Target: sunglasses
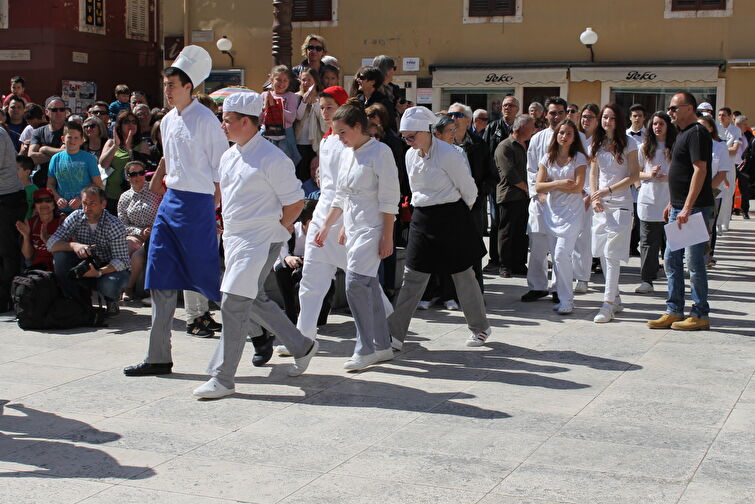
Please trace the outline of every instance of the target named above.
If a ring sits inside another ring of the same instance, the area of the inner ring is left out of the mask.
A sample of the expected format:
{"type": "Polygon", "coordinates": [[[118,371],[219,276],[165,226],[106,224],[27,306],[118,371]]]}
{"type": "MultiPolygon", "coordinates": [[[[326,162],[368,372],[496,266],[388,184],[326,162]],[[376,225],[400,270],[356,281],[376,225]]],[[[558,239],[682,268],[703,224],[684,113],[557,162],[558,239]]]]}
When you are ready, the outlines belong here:
{"type": "Polygon", "coordinates": [[[377,113],[373,112],[369,114],[367,114],[368,119],[369,118],[370,119],[374,119],[377,115],[377,113]]]}
{"type": "Polygon", "coordinates": [[[140,170],[140,171],[127,172],[127,176],[131,178],[134,177],[140,176],[144,176],[146,175],[146,171],[144,170],[140,170]]]}
{"type": "Polygon", "coordinates": [[[46,109],[51,112],[64,112],[67,110],[63,107],[54,107],[46,109]]]}
{"type": "Polygon", "coordinates": [[[668,112],[676,112],[679,108],[688,105],[686,104],[681,104],[683,105],[673,106],[669,106],[667,109],[668,112]]]}
{"type": "Polygon", "coordinates": [[[463,113],[459,112],[450,112],[446,115],[452,118],[457,119],[464,118],[465,116],[463,113]]]}
{"type": "Polygon", "coordinates": [[[477,120],[484,121],[489,121],[489,118],[487,117],[478,117],[477,120]]]}
{"type": "Polygon", "coordinates": [[[106,111],[98,110],[94,110],[90,111],[90,114],[95,115],[106,115],[107,113],[106,111]]]}
{"type": "Polygon", "coordinates": [[[34,203],[52,203],[54,202],[52,198],[41,198],[40,199],[36,199],[35,198],[34,203]]]}
{"type": "Polygon", "coordinates": [[[86,129],[93,129],[97,128],[97,125],[95,124],[90,124],[92,123],[83,125],[83,128],[86,129]]]}
{"type": "Polygon", "coordinates": [[[321,52],[325,49],[321,46],[309,45],[305,47],[307,48],[305,49],[310,50],[318,52],[321,52]]]}
{"type": "Polygon", "coordinates": [[[576,109],[568,109],[567,112],[569,114],[574,114],[578,112],[578,110],[576,109]]]}
{"type": "Polygon", "coordinates": [[[414,141],[416,137],[416,132],[415,134],[409,135],[403,135],[402,138],[405,142],[409,143],[414,141]]]}
{"type": "Polygon", "coordinates": [[[135,119],[124,119],[122,122],[122,124],[127,125],[134,125],[138,124],[137,120],[135,119]]]}

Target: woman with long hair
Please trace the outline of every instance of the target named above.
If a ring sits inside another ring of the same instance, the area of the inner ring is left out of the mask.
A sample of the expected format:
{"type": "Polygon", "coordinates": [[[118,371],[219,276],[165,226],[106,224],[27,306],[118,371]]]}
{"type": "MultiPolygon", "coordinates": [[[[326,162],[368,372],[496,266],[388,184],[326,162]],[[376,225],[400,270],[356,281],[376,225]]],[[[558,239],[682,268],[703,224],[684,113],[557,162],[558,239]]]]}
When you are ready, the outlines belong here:
{"type": "MultiPolygon", "coordinates": [[[[351,91],[351,97],[357,97],[362,104],[366,108],[375,103],[381,103],[386,109],[390,117],[395,117],[395,108],[393,103],[390,98],[380,91],[384,81],[385,77],[379,68],[371,66],[363,66],[356,72],[351,91]]],[[[395,121],[389,121],[385,124],[381,124],[384,130],[396,130],[396,126],[395,121]]]]}
{"type": "Polygon", "coordinates": [[[311,178],[310,164],[317,155],[319,148],[319,143],[328,127],[321,114],[318,99],[319,94],[322,90],[319,72],[309,67],[304,67],[299,75],[300,88],[297,94],[300,98],[294,127],[298,151],[302,158],[296,168],[296,175],[302,182],[311,178]]]}
{"type": "Polygon", "coordinates": [[[573,273],[572,256],[577,238],[582,228],[582,218],[584,214],[583,192],[587,160],[577,126],[573,121],[566,119],[559,124],[551,140],[546,154],[540,159],[535,187],[538,193],[548,193],[544,207],[543,220],[552,245],[556,286],[559,302],[554,308],[560,315],[568,314],[573,312],[573,292],[572,283],[573,273]]]}
{"type": "Polygon", "coordinates": [[[399,185],[396,165],[389,147],[368,136],[368,120],[359,102],[350,100],[336,111],[332,119],[332,128],[346,148],[342,151],[336,194],[324,223],[314,236],[314,244],[323,247],[333,224],[343,215],[343,226],[347,255],[346,288],[347,300],[357,328],[357,342],[353,356],[343,365],[349,371],[358,370],[380,362],[392,359],[393,355],[380,285],[377,277],[380,260],[393,253],[393,226],[399,202],[399,185]]]}
{"type": "Polygon", "coordinates": [[[623,309],[619,293],[620,262],[629,260],[629,243],[633,218],[633,199],[629,187],[639,179],[639,167],[636,150],[636,142],[628,142],[624,125],[624,115],[620,107],[614,103],[603,106],[599,117],[600,123],[592,138],[590,158],[591,167],[590,173],[591,200],[593,209],[592,244],[593,256],[600,258],[605,280],[603,304],[599,312],[594,318],[594,323],[606,323],[613,319],[616,313],[623,309]]]}
{"type": "Polygon", "coordinates": [[[646,129],[644,141],[638,150],[638,162],[641,170],[639,174],[641,185],[638,193],[637,210],[640,221],[641,283],[634,291],[643,294],[653,292],[653,284],[659,269],[659,255],[664,237],[664,211],[670,200],[668,181],[668,175],[673,147],[677,131],[670,118],[665,112],[660,111],[651,115],[649,127],[646,129]]]}

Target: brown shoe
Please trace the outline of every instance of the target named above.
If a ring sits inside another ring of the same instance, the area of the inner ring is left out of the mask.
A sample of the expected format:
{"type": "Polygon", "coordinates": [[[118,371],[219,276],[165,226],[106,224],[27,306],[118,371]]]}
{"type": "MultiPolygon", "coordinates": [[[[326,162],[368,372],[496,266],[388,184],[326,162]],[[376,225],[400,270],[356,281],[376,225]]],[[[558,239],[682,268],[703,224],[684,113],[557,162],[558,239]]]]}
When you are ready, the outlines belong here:
{"type": "Polygon", "coordinates": [[[682,320],[682,317],[678,317],[673,315],[667,314],[663,314],[661,317],[655,320],[651,320],[647,321],[648,327],[652,329],[667,329],[671,327],[675,323],[682,320]]]}
{"type": "Polygon", "coordinates": [[[671,329],[676,330],[687,331],[706,330],[710,330],[710,323],[709,319],[704,319],[696,317],[690,316],[684,320],[675,322],[671,325],[671,329]]]}

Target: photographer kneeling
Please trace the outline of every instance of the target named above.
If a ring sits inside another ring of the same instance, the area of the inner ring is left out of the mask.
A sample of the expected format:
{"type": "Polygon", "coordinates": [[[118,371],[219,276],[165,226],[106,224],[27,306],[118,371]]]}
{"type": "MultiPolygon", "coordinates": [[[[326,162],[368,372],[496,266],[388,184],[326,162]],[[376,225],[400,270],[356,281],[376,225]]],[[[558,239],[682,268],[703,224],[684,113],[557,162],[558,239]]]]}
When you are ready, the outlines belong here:
{"type": "Polygon", "coordinates": [[[125,227],[121,221],[106,210],[107,198],[105,191],[98,186],[89,186],[81,191],[82,208],[74,211],[48,240],[47,248],[53,253],[55,272],[65,296],[69,298],[81,298],[82,279],[93,279],[96,283],[94,289],[98,291],[106,298],[108,315],[116,315],[119,311],[118,302],[121,292],[128,283],[130,265],[125,227]]]}

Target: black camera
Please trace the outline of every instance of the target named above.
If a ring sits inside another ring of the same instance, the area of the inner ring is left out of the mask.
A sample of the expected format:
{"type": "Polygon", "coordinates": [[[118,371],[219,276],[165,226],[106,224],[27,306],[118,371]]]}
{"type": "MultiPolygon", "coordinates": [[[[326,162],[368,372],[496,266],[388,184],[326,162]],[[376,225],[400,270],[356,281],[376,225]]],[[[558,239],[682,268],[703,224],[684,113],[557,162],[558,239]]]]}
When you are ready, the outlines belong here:
{"type": "Polygon", "coordinates": [[[100,259],[93,255],[86,258],[69,270],[68,274],[70,278],[77,280],[84,278],[84,276],[89,270],[91,264],[96,270],[106,265],[100,259]]]}

